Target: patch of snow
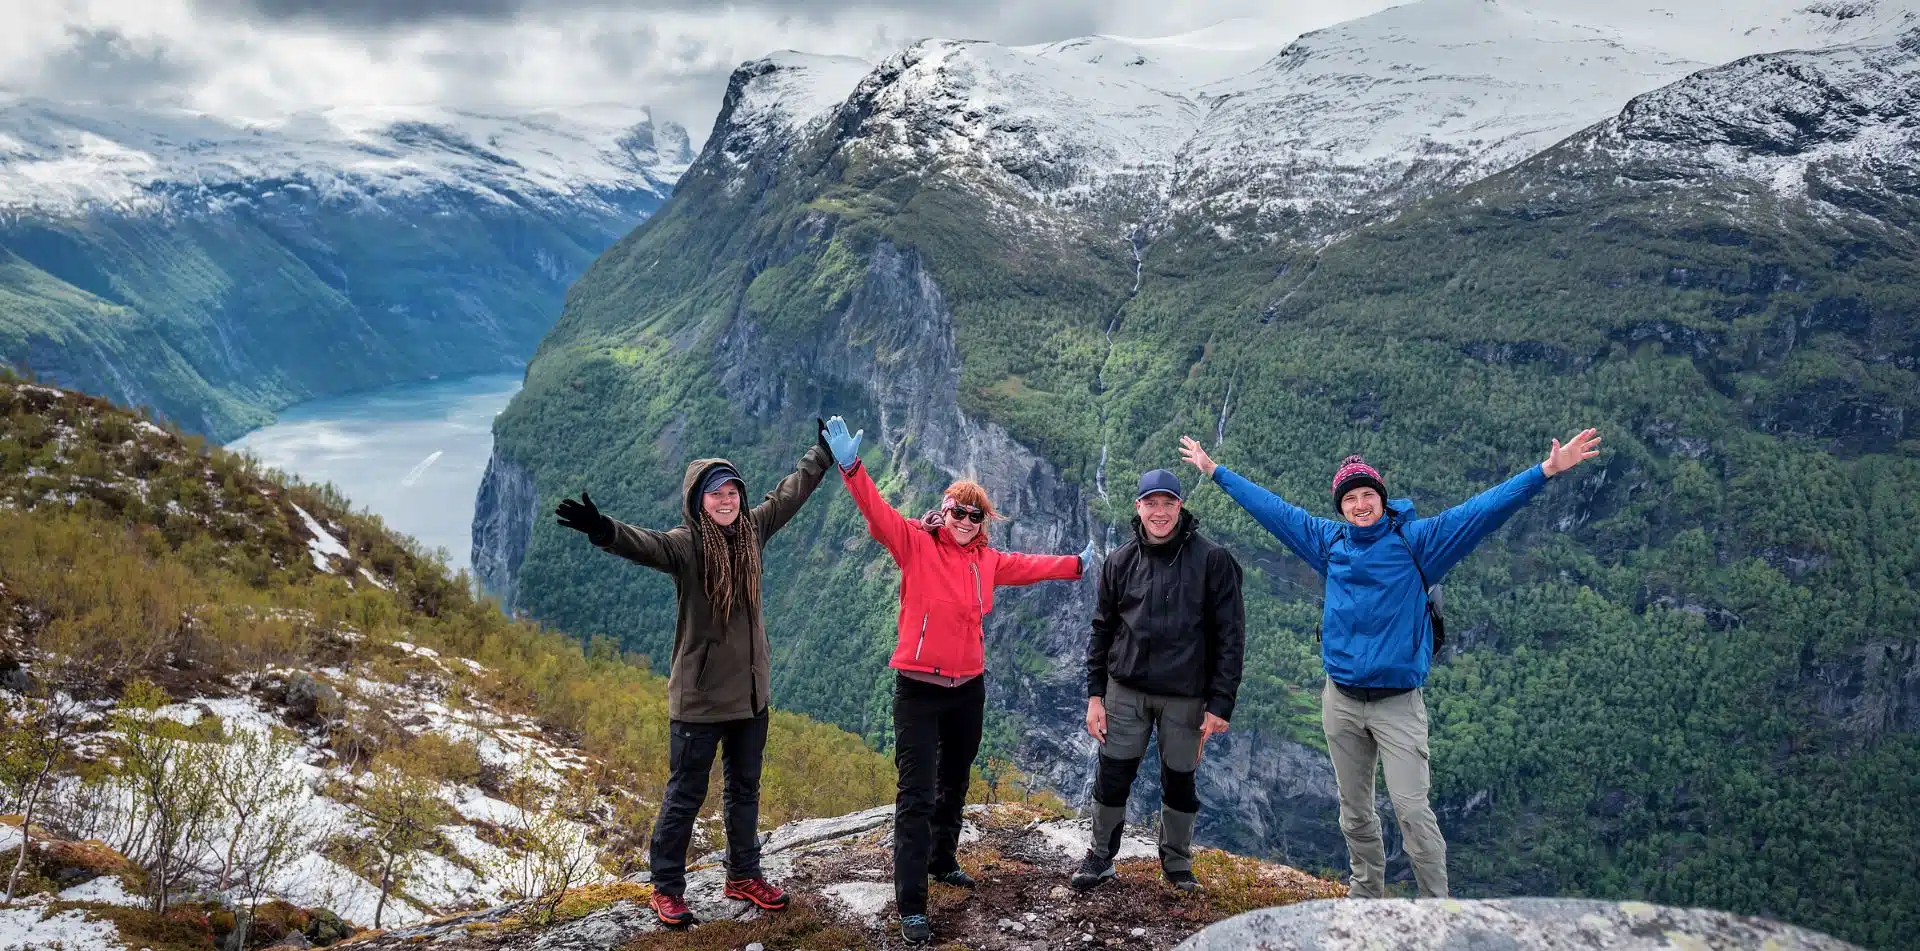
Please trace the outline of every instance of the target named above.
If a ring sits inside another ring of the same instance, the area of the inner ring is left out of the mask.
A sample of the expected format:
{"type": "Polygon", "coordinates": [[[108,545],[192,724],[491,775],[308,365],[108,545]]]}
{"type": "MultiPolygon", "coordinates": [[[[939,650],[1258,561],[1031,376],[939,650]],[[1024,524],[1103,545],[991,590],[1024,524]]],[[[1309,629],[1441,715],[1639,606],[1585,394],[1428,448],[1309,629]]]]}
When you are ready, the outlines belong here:
{"type": "Polygon", "coordinates": [[[128,892],[122,880],[117,875],[104,875],[59,892],[58,898],[63,901],[91,902],[130,907],[138,907],[145,905],[145,898],[128,892]]]}
{"type": "Polygon", "coordinates": [[[45,951],[56,948],[62,951],[123,951],[126,947],[111,921],[90,920],[84,911],[75,909],[48,916],[42,907],[0,908],[0,951],[45,951]]]}
{"type": "Polygon", "coordinates": [[[330,561],[330,557],[349,558],[350,554],[344,545],[339,541],[305,510],[297,505],[292,506],[300,517],[311,536],[308,547],[317,570],[327,573],[333,573],[330,561]]]}
{"type": "Polygon", "coordinates": [[[877,922],[895,897],[893,886],[889,883],[861,882],[846,882],[827,886],[821,890],[822,895],[841,907],[846,913],[871,925],[877,922]]]}
{"type": "Polygon", "coordinates": [[[363,566],[359,568],[359,574],[370,583],[383,590],[391,591],[393,587],[373,574],[370,570],[363,566]]]}
{"type": "MultiPolygon", "coordinates": [[[[1040,824],[1035,830],[1064,857],[1076,858],[1084,855],[1091,841],[1091,828],[1088,820],[1059,820],[1040,824]]],[[[1121,847],[1114,859],[1158,858],[1157,844],[1135,836],[1125,835],[1122,839],[1121,847]]]]}
{"type": "Polygon", "coordinates": [[[24,835],[18,827],[0,823],[0,853],[10,852],[19,848],[24,840],[24,835]]]}
{"type": "Polygon", "coordinates": [[[171,434],[161,427],[147,420],[142,419],[135,424],[137,428],[150,434],[165,438],[171,438],[171,434]]]}
{"type": "MultiPolygon", "coordinates": [[[[351,923],[371,927],[380,897],[379,889],[346,868],[316,853],[307,853],[292,863],[271,881],[272,891],[293,903],[311,907],[327,907],[351,923]]],[[[390,896],[382,920],[384,926],[411,924],[425,920],[430,916],[414,904],[390,896]]]]}

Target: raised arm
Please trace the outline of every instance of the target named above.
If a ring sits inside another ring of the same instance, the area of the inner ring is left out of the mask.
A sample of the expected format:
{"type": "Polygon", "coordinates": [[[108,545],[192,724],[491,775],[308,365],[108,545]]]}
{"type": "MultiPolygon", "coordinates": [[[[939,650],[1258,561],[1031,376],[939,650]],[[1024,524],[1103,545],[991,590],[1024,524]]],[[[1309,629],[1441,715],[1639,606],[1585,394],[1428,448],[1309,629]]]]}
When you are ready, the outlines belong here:
{"type": "Polygon", "coordinates": [[[1416,520],[1407,527],[1406,535],[1429,582],[1436,583],[1483,540],[1535,497],[1549,478],[1598,454],[1599,437],[1596,430],[1588,429],[1565,444],[1555,439],[1546,460],[1456,506],[1429,518],[1416,520]]]}
{"type": "Polygon", "coordinates": [[[1215,549],[1207,567],[1207,612],[1210,667],[1207,685],[1206,711],[1224,721],[1231,720],[1243,672],[1245,639],[1245,617],[1242,593],[1242,572],[1236,560],[1224,549],[1215,549]]]}
{"type": "Polygon", "coordinates": [[[1260,524],[1319,573],[1324,575],[1326,570],[1326,541],[1337,527],[1332,521],[1311,516],[1304,510],[1214,461],[1196,441],[1183,435],[1181,453],[1182,457],[1219,485],[1260,524]]]}
{"type": "MultiPolygon", "coordinates": [[[[795,516],[820,483],[831,462],[831,453],[822,435],[817,437],[815,443],[800,459],[795,469],[769,492],[763,501],[750,512],[763,541],[770,538],[795,516]]],[[[815,431],[824,431],[818,425],[815,431]]]]}
{"type": "Polygon", "coordinates": [[[611,536],[605,543],[595,542],[601,549],[648,567],[670,574],[678,573],[690,553],[691,534],[684,525],[664,532],[630,525],[610,518],[611,536]]]}
{"type": "Polygon", "coordinates": [[[584,490],[579,501],[564,497],[554,510],[560,525],[586,534],[591,544],[645,566],[669,573],[677,572],[691,552],[688,535],[684,527],[667,532],[660,532],[629,525],[602,514],[584,490]]]}
{"type": "Polygon", "coordinates": [[[1022,586],[1050,580],[1075,580],[1081,577],[1085,555],[1039,555],[1001,551],[994,574],[996,587],[1009,586],[1022,586]]]}

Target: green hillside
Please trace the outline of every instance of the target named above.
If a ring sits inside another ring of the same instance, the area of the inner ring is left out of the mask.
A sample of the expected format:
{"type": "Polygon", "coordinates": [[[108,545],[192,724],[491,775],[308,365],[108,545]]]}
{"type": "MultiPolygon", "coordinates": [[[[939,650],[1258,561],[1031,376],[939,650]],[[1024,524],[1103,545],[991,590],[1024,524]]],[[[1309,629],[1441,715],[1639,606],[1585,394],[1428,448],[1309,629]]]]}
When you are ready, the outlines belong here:
{"type": "Polygon", "coordinates": [[[269,197],[237,202],[221,211],[59,217],[17,215],[0,222],[0,363],[131,405],[148,407],[185,428],[224,442],[271,420],[273,412],[293,402],[443,374],[482,372],[518,366],[551,324],[566,281],[653,204],[650,196],[626,219],[595,212],[572,216],[529,208],[494,209],[477,200],[417,201],[408,207],[361,209],[269,197]]]}
{"type": "MultiPolygon", "coordinates": [[[[111,700],[137,680],[157,683],[176,697],[222,697],[267,671],[346,670],[382,683],[406,683],[407,671],[393,663],[397,641],[480,662],[456,689],[501,711],[533,717],[556,738],[600,763],[593,781],[627,801],[657,803],[666,778],[666,682],[605,640],[586,645],[526,621],[510,620],[417,546],[327,488],[301,484],[191,437],[164,430],[105,401],[0,377],[0,614],[10,621],[0,648],[7,690],[111,700]],[[324,527],[348,552],[317,569],[306,515],[324,527]]],[[[886,801],[893,783],[890,763],[839,729],[781,711],[774,718],[762,795],[763,823],[843,813],[886,801]]],[[[430,772],[437,764],[398,754],[409,736],[373,707],[342,719],[333,736],[338,749],[403,760],[430,772]]],[[[642,850],[651,813],[619,816],[633,832],[626,847],[642,850]]],[[[638,851],[619,858],[641,863],[638,851]]]]}

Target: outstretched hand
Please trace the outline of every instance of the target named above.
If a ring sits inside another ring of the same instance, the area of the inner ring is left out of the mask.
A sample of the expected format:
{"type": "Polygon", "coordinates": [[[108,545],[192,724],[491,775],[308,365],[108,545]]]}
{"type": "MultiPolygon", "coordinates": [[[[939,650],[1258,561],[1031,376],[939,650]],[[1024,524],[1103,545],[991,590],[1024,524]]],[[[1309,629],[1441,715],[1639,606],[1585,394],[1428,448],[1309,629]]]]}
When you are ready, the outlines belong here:
{"type": "Polygon", "coordinates": [[[580,501],[564,498],[560,501],[555,510],[559,525],[588,534],[590,539],[607,537],[605,529],[611,520],[600,512],[583,489],[580,501]]]}
{"type": "Polygon", "coordinates": [[[844,418],[836,415],[827,420],[822,435],[835,459],[836,463],[843,469],[849,469],[859,461],[859,447],[864,434],[864,429],[849,435],[844,418]]]}
{"type": "Polygon", "coordinates": [[[1090,540],[1084,549],[1077,556],[1079,563],[1080,576],[1084,577],[1087,571],[1092,564],[1095,553],[1093,544],[1090,540]]]}
{"type": "Polygon", "coordinates": [[[1181,439],[1180,454],[1183,460],[1195,466],[1205,477],[1212,479],[1217,465],[1202,446],[1190,437],[1182,435],[1181,439]]]}
{"type": "Polygon", "coordinates": [[[1542,465],[1544,474],[1550,478],[1598,455],[1600,439],[1597,429],[1589,428],[1577,434],[1564,444],[1558,439],[1553,440],[1549,454],[1542,465]]]}

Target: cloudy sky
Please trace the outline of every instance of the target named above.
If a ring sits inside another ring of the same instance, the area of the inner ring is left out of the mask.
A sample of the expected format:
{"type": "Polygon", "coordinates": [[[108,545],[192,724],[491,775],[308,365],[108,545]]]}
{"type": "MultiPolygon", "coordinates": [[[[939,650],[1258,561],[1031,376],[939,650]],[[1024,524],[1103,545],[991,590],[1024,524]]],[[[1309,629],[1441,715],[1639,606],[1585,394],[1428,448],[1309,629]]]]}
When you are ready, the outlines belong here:
{"type": "Polygon", "coordinates": [[[1,0],[6,22],[0,33],[0,90],[52,98],[179,105],[232,115],[265,116],[324,105],[437,102],[460,106],[509,109],[593,102],[645,103],[704,138],[732,67],[779,48],[879,58],[922,36],[955,36],[1025,44],[1095,33],[1142,37],[1170,35],[1235,17],[1256,16],[1282,31],[1299,32],[1383,8],[1399,0],[902,0],[748,0],[725,4],[686,0],[1,0]]]}

